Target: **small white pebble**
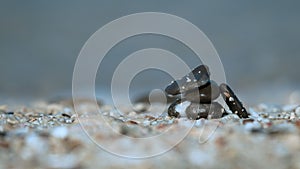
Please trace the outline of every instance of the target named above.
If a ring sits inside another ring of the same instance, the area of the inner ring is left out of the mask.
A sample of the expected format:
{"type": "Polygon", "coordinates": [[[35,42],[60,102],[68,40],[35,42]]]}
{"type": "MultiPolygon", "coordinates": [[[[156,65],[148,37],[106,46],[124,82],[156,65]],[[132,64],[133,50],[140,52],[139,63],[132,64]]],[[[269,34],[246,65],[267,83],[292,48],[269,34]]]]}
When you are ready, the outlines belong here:
{"type": "Polygon", "coordinates": [[[291,121],[292,120],[296,118],[296,117],[295,113],[292,112],[290,116],[291,121]]]}
{"type": "Polygon", "coordinates": [[[235,122],[239,122],[240,118],[235,114],[230,114],[221,118],[221,123],[225,124],[226,123],[235,122]]]}
{"type": "Polygon", "coordinates": [[[67,119],[66,118],[65,123],[70,124],[74,121],[71,119],[67,119]]]}
{"type": "Polygon", "coordinates": [[[261,124],[259,122],[255,121],[252,123],[246,123],[244,127],[245,127],[245,130],[250,131],[258,130],[262,128],[261,124]]]}
{"type": "Polygon", "coordinates": [[[275,120],[276,118],[274,116],[270,115],[269,118],[271,120],[275,120]]]}
{"type": "Polygon", "coordinates": [[[295,112],[298,117],[300,117],[300,107],[297,107],[295,110],[295,112]]]}
{"type": "Polygon", "coordinates": [[[147,109],[145,105],[146,104],[140,103],[138,103],[134,105],[133,108],[134,110],[138,112],[142,112],[146,110],[147,109]]]}
{"type": "Polygon", "coordinates": [[[185,101],[180,104],[176,105],[175,110],[180,113],[181,118],[182,117],[185,117],[186,116],[186,112],[185,114],[187,107],[191,105],[191,102],[189,101],[185,101]]]}
{"type": "Polygon", "coordinates": [[[144,127],[145,126],[149,126],[150,125],[150,121],[146,120],[143,122],[144,127]]]}
{"type": "Polygon", "coordinates": [[[262,117],[258,117],[257,120],[259,122],[263,121],[263,118],[262,117]]]}
{"type": "Polygon", "coordinates": [[[132,116],[130,117],[136,116],[136,112],[132,111],[130,112],[129,112],[128,116],[132,116]]]}
{"type": "Polygon", "coordinates": [[[62,126],[58,127],[57,127],[53,129],[51,133],[53,137],[59,138],[63,139],[67,137],[68,133],[68,129],[66,127],[62,126]]]}
{"type": "Polygon", "coordinates": [[[188,77],[186,77],[186,82],[191,82],[191,79],[188,77]]]}
{"type": "Polygon", "coordinates": [[[284,116],[284,119],[290,119],[290,114],[289,116],[288,114],[284,116]]]}
{"type": "Polygon", "coordinates": [[[153,125],[157,125],[159,123],[157,121],[153,121],[149,124],[153,125]]]}

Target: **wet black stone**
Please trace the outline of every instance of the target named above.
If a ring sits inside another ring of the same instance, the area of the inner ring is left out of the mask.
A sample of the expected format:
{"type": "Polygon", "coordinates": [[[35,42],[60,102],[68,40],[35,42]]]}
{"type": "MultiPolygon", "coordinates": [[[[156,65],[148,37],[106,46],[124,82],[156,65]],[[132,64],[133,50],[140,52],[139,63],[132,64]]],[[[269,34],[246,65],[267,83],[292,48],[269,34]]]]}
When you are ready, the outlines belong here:
{"type": "Polygon", "coordinates": [[[210,103],[214,100],[219,97],[220,93],[219,87],[217,83],[211,80],[209,83],[204,86],[199,87],[188,92],[183,94],[183,97],[192,102],[201,103],[210,103]]]}
{"type": "Polygon", "coordinates": [[[172,81],[165,89],[165,92],[168,94],[172,95],[176,95],[180,93],[180,89],[177,82],[176,81],[172,81]]]}
{"type": "Polygon", "coordinates": [[[165,91],[166,93],[171,95],[175,95],[186,92],[205,85],[210,81],[210,75],[208,67],[204,65],[200,65],[194,69],[188,74],[181,78],[181,79],[174,81],[166,87],[165,91]]]}
{"type": "MultiPolygon", "coordinates": [[[[191,72],[192,73],[188,75],[191,77],[194,76],[197,81],[197,82],[206,81],[209,80],[210,74],[208,66],[204,65],[201,65],[197,67],[191,72]]],[[[207,82],[203,82],[205,83],[207,82]]]]}
{"type": "Polygon", "coordinates": [[[223,84],[220,85],[220,90],[221,94],[229,108],[232,112],[232,113],[236,114],[241,118],[248,118],[248,114],[246,110],[243,106],[239,99],[237,97],[229,86],[223,83],[223,84]]]}
{"type": "Polygon", "coordinates": [[[195,120],[197,120],[201,118],[208,118],[209,115],[214,119],[222,117],[224,113],[227,113],[224,108],[220,104],[216,102],[211,102],[213,103],[205,104],[192,103],[187,107],[186,112],[187,118],[195,120]]]}
{"type": "Polygon", "coordinates": [[[228,114],[223,107],[219,104],[212,101],[218,98],[221,93],[223,98],[232,112],[236,114],[241,118],[248,118],[248,114],[246,110],[230,88],[225,84],[218,85],[217,83],[210,79],[210,73],[208,67],[204,65],[200,65],[188,74],[180,79],[173,82],[165,88],[166,93],[175,97],[180,94],[181,98],[172,103],[169,107],[168,112],[169,116],[179,117],[180,113],[176,111],[175,106],[185,101],[189,101],[192,103],[186,110],[188,117],[192,119],[207,118],[209,111],[211,107],[224,113],[220,114],[220,117],[224,116],[228,114]]]}

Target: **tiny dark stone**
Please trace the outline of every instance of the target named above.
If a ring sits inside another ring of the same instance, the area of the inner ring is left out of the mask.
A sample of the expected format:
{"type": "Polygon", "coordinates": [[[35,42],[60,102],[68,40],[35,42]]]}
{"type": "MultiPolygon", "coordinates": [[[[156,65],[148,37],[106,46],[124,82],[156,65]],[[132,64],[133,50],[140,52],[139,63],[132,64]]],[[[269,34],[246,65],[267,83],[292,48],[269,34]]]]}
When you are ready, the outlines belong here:
{"type": "Polygon", "coordinates": [[[72,117],[68,114],[64,113],[62,113],[62,116],[69,118],[70,118],[72,117]]]}
{"type": "Polygon", "coordinates": [[[146,115],[145,114],[145,118],[147,118],[149,120],[155,120],[156,118],[152,116],[146,115]]]}
{"type": "Polygon", "coordinates": [[[138,125],[139,123],[135,121],[131,120],[127,121],[128,124],[138,125]]]}
{"type": "Polygon", "coordinates": [[[40,133],[39,131],[39,136],[46,138],[48,138],[50,135],[48,132],[42,131],[40,133]]]}
{"type": "Polygon", "coordinates": [[[0,137],[5,137],[7,134],[8,133],[4,131],[0,131],[0,137]]]}
{"type": "Polygon", "coordinates": [[[5,114],[9,115],[13,115],[15,113],[13,112],[6,112],[5,114]]]}
{"type": "Polygon", "coordinates": [[[120,134],[126,135],[129,135],[130,133],[130,127],[126,125],[122,125],[120,128],[120,132],[119,130],[120,134]]]}
{"type": "Polygon", "coordinates": [[[254,122],[254,119],[248,118],[249,119],[244,119],[243,122],[243,124],[250,123],[254,122]]]}

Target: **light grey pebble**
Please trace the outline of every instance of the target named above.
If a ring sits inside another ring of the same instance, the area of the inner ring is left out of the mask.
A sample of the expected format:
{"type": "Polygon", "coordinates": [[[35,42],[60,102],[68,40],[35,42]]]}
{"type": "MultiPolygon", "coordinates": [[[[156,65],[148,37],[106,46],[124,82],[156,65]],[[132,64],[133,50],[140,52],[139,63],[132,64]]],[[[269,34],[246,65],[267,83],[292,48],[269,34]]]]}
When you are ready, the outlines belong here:
{"type": "Polygon", "coordinates": [[[148,106],[142,103],[138,103],[133,106],[133,110],[135,110],[137,112],[143,112],[147,111],[148,107],[148,106]]]}
{"type": "Polygon", "coordinates": [[[67,119],[66,118],[65,123],[70,124],[74,121],[71,119],[67,119]]]}
{"type": "Polygon", "coordinates": [[[299,118],[300,116],[300,106],[296,108],[295,111],[296,114],[299,118]]]}
{"type": "Polygon", "coordinates": [[[51,133],[52,136],[58,138],[63,139],[67,137],[68,135],[68,130],[67,128],[63,126],[61,126],[57,127],[53,128],[53,129],[51,133]]]}
{"type": "Polygon", "coordinates": [[[156,121],[152,121],[150,124],[155,126],[156,125],[159,123],[156,121]]]}
{"type": "Polygon", "coordinates": [[[292,120],[296,119],[296,116],[294,112],[292,112],[290,116],[291,121],[292,120]]]}
{"type": "Polygon", "coordinates": [[[146,120],[142,123],[144,127],[145,126],[149,126],[150,125],[150,121],[146,120]]]}
{"type": "Polygon", "coordinates": [[[254,123],[246,123],[244,127],[245,129],[245,130],[253,132],[254,131],[258,131],[262,129],[262,125],[257,121],[252,122],[254,123]]]}
{"type": "Polygon", "coordinates": [[[229,114],[229,115],[222,117],[220,121],[223,123],[231,123],[240,122],[240,120],[239,116],[238,116],[235,114],[229,114]]]}
{"type": "Polygon", "coordinates": [[[282,111],[289,112],[293,111],[294,110],[299,106],[297,105],[286,105],[282,107],[282,111]]]}

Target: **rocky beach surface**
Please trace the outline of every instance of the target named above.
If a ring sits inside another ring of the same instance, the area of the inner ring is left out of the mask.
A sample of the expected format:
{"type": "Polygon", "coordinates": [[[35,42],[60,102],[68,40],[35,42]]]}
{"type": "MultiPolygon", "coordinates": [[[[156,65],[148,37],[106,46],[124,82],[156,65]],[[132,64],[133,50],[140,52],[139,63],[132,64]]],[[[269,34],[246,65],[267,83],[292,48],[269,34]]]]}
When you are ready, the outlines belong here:
{"type": "Polygon", "coordinates": [[[240,119],[237,115],[231,114],[219,119],[208,119],[190,120],[185,117],[179,118],[172,118],[167,115],[165,106],[158,103],[149,111],[149,105],[145,103],[135,103],[132,109],[125,106],[118,111],[112,106],[98,103],[98,107],[87,100],[83,100],[77,103],[75,112],[72,100],[63,100],[55,102],[41,102],[35,103],[30,106],[12,106],[0,105],[0,168],[47,168],[52,169],[65,168],[70,169],[93,168],[211,168],[252,168],[295,169],[300,168],[300,105],[278,105],[261,104],[247,109],[250,114],[248,119],[240,119]],[[154,139],[146,145],[138,139],[154,139]],[[167,133],[167,137],[158,137],[167,133]],[[157,113],[164,109],[163,113],[157,113]]]}

